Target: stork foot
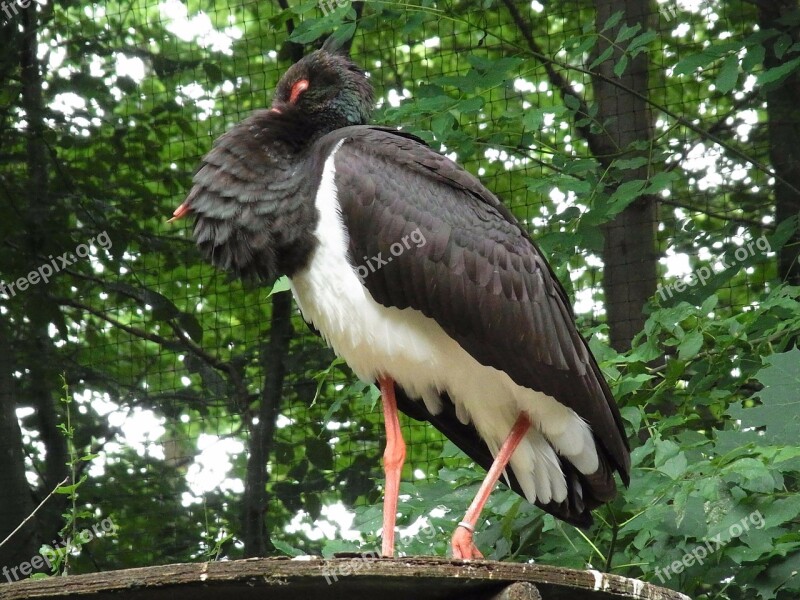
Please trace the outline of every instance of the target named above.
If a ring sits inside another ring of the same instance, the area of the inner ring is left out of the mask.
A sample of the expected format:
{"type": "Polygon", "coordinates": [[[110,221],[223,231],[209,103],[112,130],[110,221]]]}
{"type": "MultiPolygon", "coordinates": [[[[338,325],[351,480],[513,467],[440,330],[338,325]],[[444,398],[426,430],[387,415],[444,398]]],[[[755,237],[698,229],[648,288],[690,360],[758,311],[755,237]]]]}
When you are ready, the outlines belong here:
{"type": "Polygon", "coordinates": [[[468,508],[463,521],[460,522],[451,539],[451,545],[454,558],[463,559],[473,559],[484,558],[473,542],[474,529],[479,519],[480,514],[489,497],[492,489],[507,466],[509,461],[515,450],[530,428],[531,423],[526,413],[520,413],[509,434],[495,457],[491,467],[480,487],[477,494],[468,508]]]}
{"type": "Polygon", "coordinates": [[[451,546],[454,558],[461,559],[479,559],[484,557],[475,545],[473,539],[473,532],[459,525],[453,534],[451,541],[451,546]]]}

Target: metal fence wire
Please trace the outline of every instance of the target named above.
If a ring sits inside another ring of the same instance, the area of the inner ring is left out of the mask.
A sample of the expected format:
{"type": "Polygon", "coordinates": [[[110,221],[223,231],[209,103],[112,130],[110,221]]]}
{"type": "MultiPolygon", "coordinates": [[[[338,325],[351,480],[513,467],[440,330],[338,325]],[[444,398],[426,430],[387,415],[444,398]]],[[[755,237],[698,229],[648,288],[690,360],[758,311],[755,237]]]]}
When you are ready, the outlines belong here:
{"type": "MultiPolygon", "coordinates": [[[[216,138],[255,109],[268,106],[280,75],[338,23],[358,17],[351,57],[368,71],[379,101],[373,122],[406,127],[463,164],[509,205],[541,245],[574,300],[579,328],[606,341],[601,227],[580,227],[580,215],[593,204],[579,163],[597,160],[582,131],[608,123],[582,123],[554,83],[554,73],[593,104],[592,51],[577,48],[595,28],[593,6],[587,2],[364,3],[317,6],[313,3],[128,0],[102,3],[35,3],[5,21],[8,43],[24,55],[25,35],[35,35],[35,56],[43,66],[38,93],[17,104],[3,99],[5,140],[0,147],[5,197],[27,197],[6,240],[12,256],[3,259],[4,279],[70,251],[75,259],[25,294],[0,296],[9,361],[13,362],[27,477],[38,503],[62,476],[71,449],[91,456],[76,467],[88,479],[79,487],[77,531],[108,516],[121,526],[116,536],[99,536],[73,559],[73,572],[244,555],[245,539],[262,539],[260,553],[273,554],[295,549],[314,554],[341,537],[341,549],[374,519],[381,496],[383,429],[377,392],[355,377],[305,324],[287,294],[235,281],[202,262],[187,225],[164,222],[190,189],[193,170],[216,138]],[[45,141],[38,159],[23,122],[35,119],[45,141]],[[41,177],[41,197],[31,198],[30,178],[41,177]],[[70,413],[71,442],[58,427],[70,413]],[[444,88],[453,103],[436,105],[444,88]]],[[[715,70],[684,77],[675,67],[702,50],[702,39],[738,39],[753,31],[752,7],[743,2],[669,1],[653,3],[647,27],[649,116],[653,128],[652,169],[676,176],[660,187],[655,221],[660,288],[652,305],[670,304],[675,278],[714,261],[710,252],[733,247],[733,239],[756,240],[774,227],[774,216],[763,209],[768,146],[750,83],[743,81],[729,93],[714,93],[721,83],[715,70]]],[[[409,453],[404,474],[404,498],[411,503],[428,484],[434,490],[442,469],[470,465],[433,427],[403,418],[409,453]]],[[[719,292],[728,311],[745,310],[776,272],[772,262],[741,268],[719,292]]],[[[0,75],[9,84],[36,85],[36,77],[10,75],[11,53],[4,53],[0,75]]],[[[57,533],[62,508],[40,514],[40,525],[57,533]]]]}

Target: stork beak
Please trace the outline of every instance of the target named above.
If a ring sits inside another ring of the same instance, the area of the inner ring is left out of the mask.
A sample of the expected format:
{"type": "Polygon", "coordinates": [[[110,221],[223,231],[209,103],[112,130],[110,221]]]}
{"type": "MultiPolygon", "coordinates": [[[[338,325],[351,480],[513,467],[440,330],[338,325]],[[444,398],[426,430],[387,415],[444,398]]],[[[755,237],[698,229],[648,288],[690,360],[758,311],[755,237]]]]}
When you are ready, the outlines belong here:
{"type": "Polygon", "coordinates": [[[171,223],[184,217],[188,214],[190,210],[186,202],[184,202],[178,206],[173,213],[173,216],[166,222],[171,223]]]}
{"type": "Polygon", "coordinates": [[[268,113],[273,114],[277,114],[279,115],[283,114],[285,109],[287,108],[288,104],[280,101],[276,99],[277,100],[273,100],[272,106],[268,109],[268,113]]]}

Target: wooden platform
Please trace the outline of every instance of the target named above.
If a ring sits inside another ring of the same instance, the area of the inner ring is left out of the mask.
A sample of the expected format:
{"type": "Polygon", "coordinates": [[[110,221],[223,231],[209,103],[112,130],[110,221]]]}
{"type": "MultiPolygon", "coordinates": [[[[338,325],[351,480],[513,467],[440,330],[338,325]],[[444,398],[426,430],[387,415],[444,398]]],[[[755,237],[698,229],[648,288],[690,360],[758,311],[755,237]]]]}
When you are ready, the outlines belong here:
{"type": "Polygon", "coordinates": [[[95,600],[152,599],[191,600],[222,599],[327,600],[350,599],[391,600],[610,600],[626,599],[649,600],[691,600],[682,594],[635,580],[593,571],[582,571],[538,565],[488,561],[461,561],[427,557],[396,559],[355,556],[327,560],[311,557],[296,559],[276,558],[166,565],[14,583],[0,585],[0,600],[88,598],[95,600]]]}

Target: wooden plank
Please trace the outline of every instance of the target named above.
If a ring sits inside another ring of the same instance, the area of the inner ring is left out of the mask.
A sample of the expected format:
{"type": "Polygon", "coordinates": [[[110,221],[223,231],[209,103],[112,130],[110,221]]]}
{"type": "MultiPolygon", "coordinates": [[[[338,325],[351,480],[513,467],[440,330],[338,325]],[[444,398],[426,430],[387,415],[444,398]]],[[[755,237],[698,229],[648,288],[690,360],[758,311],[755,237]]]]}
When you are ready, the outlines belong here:
{"type": "Polygon", "coordinates": [[[535,585],[528,582],[518,581],[507,586],[499,593],[493,596],[490,600],[543,600],[535,585]]]}
{"type": "Polygon", "coordinates": [[[334,600],[364,597],[385,600],[436,600],[464,599],[489,600],[517,581],[533,584],[543,600],[691,600],[682,594],[633,579],[591,571],[583,571],[540,565],[487,561],[465,561],[423,557],[394,559],[354,556],[324,560],[318,557],[286,558],[260,558],[232,561],[175,564],[19,582],[0,585],[0,600],[90,598],[91,600],[164,599],[176,600],[249,599],[291,600],[302,598],[308,600],[334,600]]]}

